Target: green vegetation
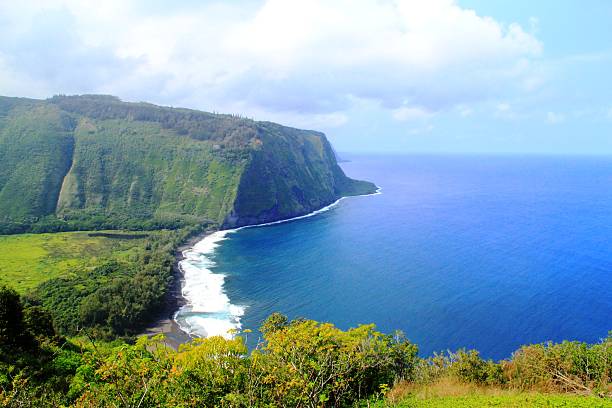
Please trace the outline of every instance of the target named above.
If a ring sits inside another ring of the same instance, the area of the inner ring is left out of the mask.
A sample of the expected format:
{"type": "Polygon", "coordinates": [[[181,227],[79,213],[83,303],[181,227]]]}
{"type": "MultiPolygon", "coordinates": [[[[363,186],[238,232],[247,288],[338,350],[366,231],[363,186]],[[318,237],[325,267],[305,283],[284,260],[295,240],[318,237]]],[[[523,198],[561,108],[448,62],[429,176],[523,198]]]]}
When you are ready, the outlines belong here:
{"type": "Polygon", "coordinates": [[[58,96],[45,100],[0,97],[0,234],[117,230],[149,230],[135,239],[89,233],[0,236],[0,281],[17,288],[29,306],[43,306],[52,313],[59,334],[73,335],[86,327],[98,339],[137,334],[153,313],[161,309],[173,279],[172,272],[174,251],[181,240],[206,226],[232,226],[277,220],[307,213],[330,203],[342,195],[372,192],[375,188],[371,183],[354,181],[346,177],[337,164],[331,147],[323,134],[233,116],[162,107],[144,103],[125,103],[112,96],[58,96]]]}
{"type": "Polygon", "coordinates": [[[158,315],[162,309],[176,301],[175,296],[170,294],[174,281],[173,266],[175,262],[174,254],[179,244],[191,236],[201,232],[205,226],[135,233],[118,231],[106,232],[81,232],[0,236],[0,281],[18,289],[27,307],[42,307],[50,313],[56,329],[59,334],[74,336],[86,330],[89,336],[107,339],[122,337],[128,338],[138,333],[158,315]]]}
{"type": "MultiPolygon", "coordinates": [[[[118,336],[132,336],[140,333],[147,324],[157,316],[172,296],[168,296],[173,280],[174,253],[179,244],[190,236],[199,232],[200,228],[167,231],[159,231],[144,238],[136,238],[132,234],[132,247],[129,252],[114,252],[112,257],[97,259],[96,266],[73,270],[65,276],[44,281],[34,290],[27,293],[24,298],[27,306],[42,306],[51,313],[57,330],[61,335],[76,335],[85,329],[90,337],[112,339],[118,336]]],[[[95,237],[113,243],[118,235],[103,234],[103,237],[95,237]]],[[[116,244],[111,244],[106,250],[110,249],[116,244]]]]}
{"type": "Polygon", "coordinates": [[[594,395],[585,395],[569,393],[559,393],[559,391],[535,391],[528,388],[524,389],[507,386],[467,383],[450,376],[429,383],[407,382],[401,382],[388,392],[385,399],[377,401],[371,406],[379,408],[438,407],[526,407],[612,407],[612,398],[594,395]]]}
{"type": "MultiPolygon", "coordinates": [[[[105,260],[115,259],[126,260],[137,253],[138,247],[144,245],[144,240],[150,235],[144,234],[127,234],[123,233],[103,234],[98,234],[86,232],[74,232],[70,233],[40,234],[28,234],[4,236],[0,236],[0,282],[11,285],[22,294],[33,289],[41,283],[54,278],[74,276],[78,275],[77,271],[85,271],[91,269],[105,260]]],[[[148,234],[158,234],[154,232],[148,234]]]]}
{"type": "Polygon", "coordinates": [[[227,115],[220,115],[183,109],[166,108],[144,103],[124,103],[113,96],[57,96],[45,101],[0,97],[0,234],[106,229],[140,229],[179,228],[209,222],[231,226],[282,219],[310,212],[342,196],[373,192],[376,188],[371,183],[354,181],[346,177],[337,164],[331,147],[323,134],[227,115]]]}
{"type": "Polygon", "coordinates": [[[417,357],[417,347],[399,334],[385,335],[376,331],[372,324],[343,331],[330,324],[301,319],[289,322],[283,315],[274,314],[262,325],[263,341],[249,354],[241,337],[229,340],[218,337],[194,340],[181,346],[178,351],[168,347],[161,335],[154,338],[141,337],[133,344],[116,342],[106,343],[84,337],[69,341],[55,334],[43,309],[22,304],[16,292],[0,287],[0,403],[6,406],[145,407],[191,407],[210,406],[239,407],[321,407],[330,406],[425,407],[497,406],[516,407],[544,406],[607,407],[611,405],[612,335],[596,345],[569,342],[526,346],[515,353],[510,360],[495,363],[482,360],[476,352],[460,352],[423,359],[417,357]],[[532,357],[545,360],[535,366],[532,357]]]}
{"type": "Polygon", "coordinates": [[[342,196],[371,193],[375,191],[375,186],[368,182],[354,180],[347,178],[337,164],[333,150],[322,133],[287,128],[271,123],[263,122],[258,140],[262,147],[258,148],[253,152],[252,157],[244,172],[232,212],[225,220],[225,225],[231,227],[264,222],[301,215],[329,204],[342,196]]]}
{"type": "Polygon", "coordinates": [[[603,399],[596,397],[589,397],[569,395],[560,395],[517,393],[513,395],[501,395],[503,396],[477,394],[457,396],[440,396],[421,398],[411,396],[406,398],[397,404],[381,403],[372,406],[374,407],[419,408],[468,408],[489,407],[512,408],[560,408],[564,407],[585,408],[601,408],[612,407],[612,401],[603,399]]]}
{"type": "Polygon", "coordinates": [[[148,322],[163,309],[172,280],[173,255],[180,243],[202,229],[183,229],[143,233],[107,232],[45,234],[2,237],[4,248],[12,252],[34,248],[25,258],[33,266],[43,258],[58,277],[51,274],[33,290],[23,288],[21,297],[15,290],[0,287],[0,406],[150,407],[167,406],[285,407],[366,406],[389,407],[473,407],[484,406],[531,407],[582,406],[607,407],[612,405],[612,334],[597,345],[577,342],[549,343],[521,347],[507,360],[499,362],[485,360],[474,350],[439,354],[426,358],[418,358],[418,348],[399,333],[388,335],[377,332],[372,324],[343,331],[330,324],[301,319],[289,322],[284,315],[274,314],[262,325],[263,339],[255,350],[248,352],[241,336],[229,341],[220,337],[194,340],[175,350],[168,347],[162,336],[136,338],[148,322]]]}
{"type": "Polygon", "coordinates": [[[387,394],[387,399],[378,402],[377,407],[488,407],[492,406],[511,407],[612,407],[612,331],[609,336],[600,343],[591,345],[579,342],[548,343],[525,346],[514,352],[510,359],[496,363],[490,360],[483,360],[475,350],[460,350],[456,353],[438,354],[426,359],[421,359],[415,368],[413,379],[400,382],[387,394]]]}
{"type": "Polygon", "coordinates": [[[0,213],[5,223],[11,220],[25,220],[53,213],[63,179],[70,166],[70,162],[74,142],[71,132],[75,124],[74,119],[54,106],[33,101],[13,98],[0,98],[0,172],[0,213]]]}

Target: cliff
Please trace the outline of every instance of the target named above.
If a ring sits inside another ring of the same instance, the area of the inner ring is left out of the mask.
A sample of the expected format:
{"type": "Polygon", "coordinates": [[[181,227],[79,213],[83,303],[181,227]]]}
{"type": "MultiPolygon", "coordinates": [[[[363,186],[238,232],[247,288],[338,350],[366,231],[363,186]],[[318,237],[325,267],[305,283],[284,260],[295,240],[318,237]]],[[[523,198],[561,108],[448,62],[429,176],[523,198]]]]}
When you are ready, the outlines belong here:
{"type": "Polygon", "coordinates": [[[305,214],[328,204],[343,196],[371,193],[377,189],[372,183],[349,179],[337,164],[334,153],[324,133],[295,129],[268,122],[259,122],[236,116],[157,106],[145,103],[127,103],[111,96],[85,95],[81,96],[58,96],[45,100],[0,97],[0,233],[46,230],[60,230],[102,228],[144,228],[171,227],[206,222],[231,227],[278,220],[305,214]]]}

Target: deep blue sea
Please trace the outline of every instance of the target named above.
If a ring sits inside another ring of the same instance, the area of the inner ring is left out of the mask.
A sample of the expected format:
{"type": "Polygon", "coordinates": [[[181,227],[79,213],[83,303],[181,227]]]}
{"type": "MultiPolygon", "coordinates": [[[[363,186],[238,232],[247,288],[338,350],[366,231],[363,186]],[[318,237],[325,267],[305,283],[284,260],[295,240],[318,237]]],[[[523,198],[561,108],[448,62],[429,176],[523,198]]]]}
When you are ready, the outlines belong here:
{"type": "MultiPolygon", "coordinates": [[[[382,194],[344,199],[328,211],[306,218],[281,224],[245,229],[223,235],[216,242],[203,244],[206,257],[194,263],[193,275],[205,268],[200,285],[206,291],[190,290],[192,298],[200,296],[205,304],[191,311],[192,320],[182,325],[209,327],[224,331],[223,315],[244,328],[256,329],[271,312],[331,322],[344,329],[373,321],[381,331],[403,330],[409,339],[419,345],[422,356],[446,349],[477,348],[486,358],[503,359],[522,344],[565,339],[595,342],[604,337],[612,327],[612,158],[519,156],[422,156],[353,156],[341,166],[350,177],[372,181],[382,188],[382,194]]],[[[248,339],[251,344],[257,339],[255,333],[248,339]]]]}

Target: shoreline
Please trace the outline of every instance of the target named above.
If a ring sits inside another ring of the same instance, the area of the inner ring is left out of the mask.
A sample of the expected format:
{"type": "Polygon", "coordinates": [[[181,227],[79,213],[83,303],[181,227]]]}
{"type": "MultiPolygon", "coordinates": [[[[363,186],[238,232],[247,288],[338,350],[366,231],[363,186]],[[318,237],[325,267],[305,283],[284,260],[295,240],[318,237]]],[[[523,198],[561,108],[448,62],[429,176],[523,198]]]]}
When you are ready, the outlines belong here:
{"type": "Polygon", "coordinates": [[[263,223],[247,225],[228,229],[209,229],[188,239],[177,248],[175,255],[175,260],[173,266],[173,282],[168,293],[163,310],[157,320],[141,334],[150,337],[161,334],[165,336],[165,343],[177,351],[180,345],[186,343],[195,338],[179,326],[175,319],[176,314],[187,302],[183,296],[182,291],[184,284],[184,273],[180,267],[180,262],[185,259],[184,251],[191,249],[196,244],[215,232],[221,231],[236,232],[243,229],[250,228],[274,225],[298,220],[311,217],[334,208],[340,202],[345,198],[378,195],[382,193],[382,189],[377,186],[377,190],[373,193],[341,197],[332,203],[311,212],[295,217],[263,223]]]}
{"type": "Polygon", "coordinates": [[[172,268],[173,281],[166,296],[164,307],[155,321],[139,335],[151,337],[161,334],[165,335],[165,343],[177,351],[179,346],[192,340],[193,338],[190,334],[182,330],[174,318],[177,312],[182,306],[186,304],[186,300],[182,294],[182,289],[184,282],[184,274],[180,267],[180,262],[185,259],[183,252],[193,247],[197,243],[218,230],[208,229],[191,237],[177,247],[174,256],[174,260],[172,268]]]}
{"type": "Polygon", "coordinates": [[[227,231],[235,232],[243,229],[266,226],[274,225],[298,220],[308,218],[329,210],[336,206],[338,203],[347,198],[357,197],[372,196],[382,194],[382,188],[377,186],[377,190],[372,193],[355,195],[343,196],[339,198],[335,201],[327,205],[306,214],[289,218],[273,221],[263,223],[246,225],[238,227],[232,228],[227,229],[227,231]]]}

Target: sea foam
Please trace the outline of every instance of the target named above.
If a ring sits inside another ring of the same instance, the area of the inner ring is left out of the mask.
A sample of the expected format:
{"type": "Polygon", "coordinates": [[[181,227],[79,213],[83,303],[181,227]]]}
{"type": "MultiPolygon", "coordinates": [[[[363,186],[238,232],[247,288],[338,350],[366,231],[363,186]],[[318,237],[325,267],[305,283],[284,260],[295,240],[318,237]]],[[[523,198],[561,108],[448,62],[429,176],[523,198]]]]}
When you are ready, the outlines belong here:
{"type": "Polygon", "coordinates": [[[191,335],[199,337],[222,336],[226,338],[232,338],[233,332],[241,329],[240,318],[245,312],[245,306],[231,304],[230,300],[224,290],[225,274],[212,272],[215,265],[213,259],[214,251],[222,240],[226,239],[226,235],[236,230],[225,230],[210,234],[196,244],[190,249],[183,252],[184,259],[178,264],[184,275],[184,281],[182,293],[187,302],[175,315],[175,319],[181,328],[191,335]]]}

